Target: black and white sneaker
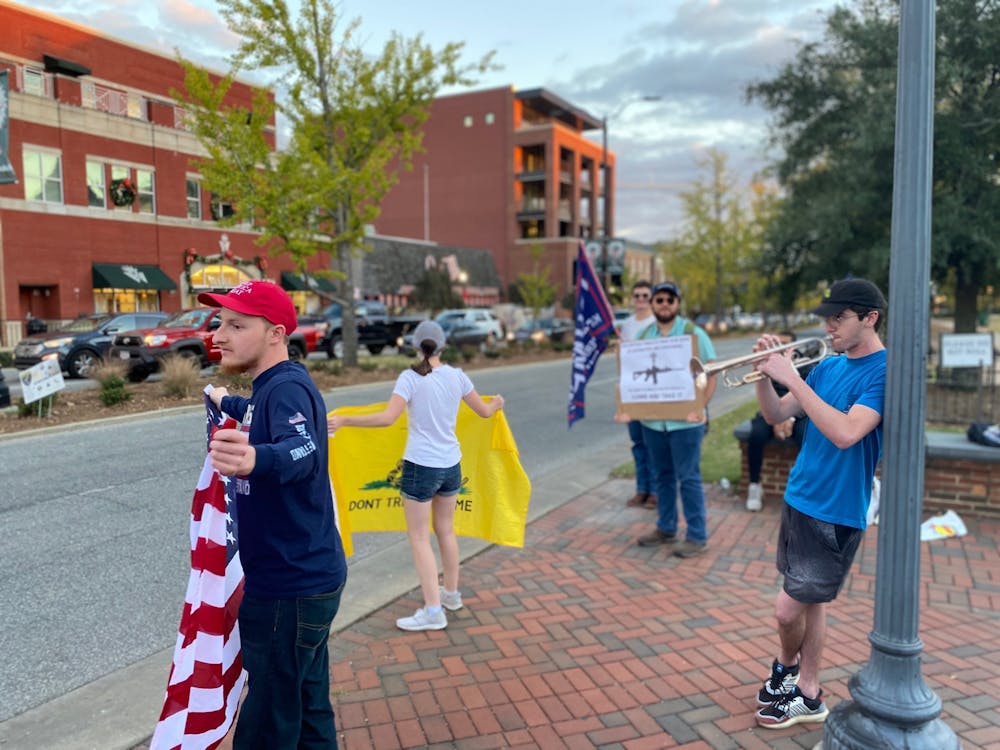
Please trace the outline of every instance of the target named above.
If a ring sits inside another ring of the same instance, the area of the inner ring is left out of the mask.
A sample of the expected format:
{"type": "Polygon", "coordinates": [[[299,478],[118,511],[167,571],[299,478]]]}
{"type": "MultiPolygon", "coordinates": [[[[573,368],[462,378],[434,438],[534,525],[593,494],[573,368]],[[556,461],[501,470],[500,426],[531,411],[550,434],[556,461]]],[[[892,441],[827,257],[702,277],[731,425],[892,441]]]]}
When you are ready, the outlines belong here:
{"type": "Polygon", "coordinates": [[[772,665],[771,675],[764,683],[757,696],[757,704],[763,706],[768,706],[794,689],[799,677],[799,665],[786,666],[781,664],[775,659],[772,665]]]}
{"type": "Polygon", "coordinates": [[[829,712],[822,700],[822,689],[814,700],[804,696],[796,684],[790,692],[784,695],[769,706],[756,711],[756,721],[761,728],[770,729],[781,729],[800,723],[824,722],[829,712]]]}

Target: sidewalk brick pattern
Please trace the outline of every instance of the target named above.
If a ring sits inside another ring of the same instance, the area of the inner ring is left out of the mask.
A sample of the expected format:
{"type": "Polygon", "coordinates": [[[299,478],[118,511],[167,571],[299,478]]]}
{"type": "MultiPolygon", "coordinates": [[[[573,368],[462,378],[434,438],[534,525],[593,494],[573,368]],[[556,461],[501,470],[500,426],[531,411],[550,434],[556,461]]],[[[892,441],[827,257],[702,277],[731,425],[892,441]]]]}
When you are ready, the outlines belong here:
{"type": "MultiPolygon", "coordinates": [[[[784,730],[761,730],[754,725],[755,695],[777,650],[772,605],[780,580],[774,566],[779,504],[769,502],[761,513],[745,513],[740,498],[709,488],[709,552],[687,561],[670,556],[670,547],[639,548],[634,539],[652,527],[653,512],[623,506],[630,486],[612,480],[529,525],[524,550],[493,547],[462,564],[463,611],[448,613],[449,627],[441,632],[403,633],[393,623],[419,606],[417,590],[337,634],[333,640],[333,695],[342,749],[351,750],[418,748],[469,750],[504,748],[651,750],[658,747],[704,750],[813,748],[822,738],[822,725],[800,725],[784,730]]],[[[964,748],[1000,749],[1000,521],[967,517],[968,537],[922,543],[920,636],[924,645],[922,675],[944,704],[942,718],[959,736],[964,748]]],[[[846,682],[869,657],[868,635],[872,627],[878,529],[870,529],[843,593],[831,607],[822,681],[829,708],[850,697],[846,682]]],[[[365,581],[351,580],[345,595],[365,581]]]]}

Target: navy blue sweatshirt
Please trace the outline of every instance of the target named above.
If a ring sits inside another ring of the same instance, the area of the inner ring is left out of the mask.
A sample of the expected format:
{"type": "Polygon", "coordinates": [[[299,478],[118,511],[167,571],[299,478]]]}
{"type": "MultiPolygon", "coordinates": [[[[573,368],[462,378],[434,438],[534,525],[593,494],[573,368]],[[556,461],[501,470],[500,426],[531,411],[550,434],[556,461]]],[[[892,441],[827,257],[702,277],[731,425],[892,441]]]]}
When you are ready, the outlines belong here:
{"type": "Polygon", "coordinates": [[[256,465],[248,477],[233,477],[236,487],[239,552],[245,575],[245,592],[254,597],[288,599],[336,591],[346,580],[346,561],[335,519],[328,469],[328,441],[325,402],[303,366],[285,360],[255,377],[251,397],[227,396],[222,399],[221,410],[242,423],[242,431],[249,431],[249,441],[256,451],[256,465]]]}

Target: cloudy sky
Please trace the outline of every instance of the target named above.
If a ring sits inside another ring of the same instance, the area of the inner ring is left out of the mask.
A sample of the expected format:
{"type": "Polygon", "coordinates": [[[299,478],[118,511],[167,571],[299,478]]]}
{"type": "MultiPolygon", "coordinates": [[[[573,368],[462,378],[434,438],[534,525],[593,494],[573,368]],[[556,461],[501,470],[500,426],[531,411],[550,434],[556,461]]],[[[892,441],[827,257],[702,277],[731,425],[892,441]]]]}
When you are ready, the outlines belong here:
{"type": "MultiPolygon", "coordinates": [[[[338,6],[344,19],[362,18],[361,37],[375,52],[395,29],[407,37],[420,34],[436,48],[453,41],[465,41],[469,63],[493,49],[502,70],[488,74],[476,88],[511,85],[521,89],[544,87],[598,117],[609,117],[609,146],[618,156],[618,235],[648,242],[671,237],[679,223],[679,195],[698,175],[696,159],[712,146],[728,154],[731,169],[745,183],[764,162],[765,112],[744,102],[743,89],[749,81],[772,76],[802,42],[818,38],[835,0],[579,0],[571,5],[553,0],[509,0],[489,3],[448,0],[341,0],[338,6]],[[659,102],[638,102],[644,96],[662,96],[659,102]]],[[[119,38],[171,53],[175,50],[217,70],[226,70],[225,56],[236,44],[212,0],[29,0],[31,6],[92,27],[119,38]]],[[[600,130],[589,135],[600,143],[600,130]]]]}

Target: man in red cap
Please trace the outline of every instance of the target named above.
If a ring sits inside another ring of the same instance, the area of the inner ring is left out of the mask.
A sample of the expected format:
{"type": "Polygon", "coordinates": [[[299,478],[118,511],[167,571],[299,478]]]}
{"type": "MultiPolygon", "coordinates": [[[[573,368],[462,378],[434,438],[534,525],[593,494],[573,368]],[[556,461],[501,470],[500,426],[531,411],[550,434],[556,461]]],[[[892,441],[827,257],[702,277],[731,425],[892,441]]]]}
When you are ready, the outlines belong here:
{"type": "Polygon", "coordinates": [[[346,561],[336,523],[328,473],[328,446],[325,402],[303,365],[288,360],[287,337],[297,326],[296,310],[286,292],[270,281],[247,281],[224,294],[201,293],[198,301],[220,309],[221,325],[213,337],[227,372],[247,372],[253,379],[251,398],[229,395],[225,388],[215,388],[209,395],[221,410],[242,423],[239,429],[217,430],[209,447],[211,462],[223,475],[235,477],[240,555],[245,577],[239,621],[243,663],[248,673],[248,692],[240,709],[234,740],[234,749],[300,747],[331,749],[337,748],[333,711],[329,698],[329,655],[327,641],[346,578],[346,561]]]}
{"type": "MultiPolygon", "coordinates": [[[[775,605],[780,651],[758,695],[757,725],[775,730],[803,722],[822,722],[828,714],[819,684],[819,671],[826,630],[826,604],[834,600],[843,585],[864,532],[875,469],[881,457],[882,420],[886,372],[886,351],[878,334],[888,305],[882,293],[872,281],[854,278],[835,282],[815,313],[824,318],[832,350],[844,356],[825,358],[804,378],[791,362],[791,352],[775,353],[756,366],[766,377],[755,385],[762,416],[772,425],[803,414],[809,417],[799,453],[787,481],[777,552],[777,568],[785,577],[775,605]],[[779,398],[774,384],[784,386],[788,392],[779,398]]],[[[754,346],[754,351],[764,351],[779,344],[778,336],[763,335],[754,346]]]]}

